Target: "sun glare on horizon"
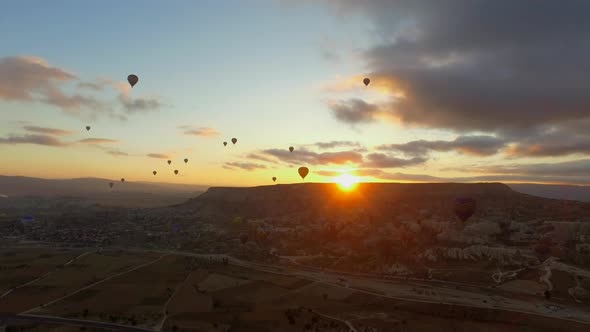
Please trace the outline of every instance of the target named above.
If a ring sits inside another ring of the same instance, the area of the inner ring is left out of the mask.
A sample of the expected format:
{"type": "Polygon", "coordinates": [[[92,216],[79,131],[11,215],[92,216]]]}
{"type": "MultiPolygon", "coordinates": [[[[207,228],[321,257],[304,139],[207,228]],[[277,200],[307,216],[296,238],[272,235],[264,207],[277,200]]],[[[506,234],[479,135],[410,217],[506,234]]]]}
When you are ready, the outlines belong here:
{"type": "Polygon", "coordinates": [[[350,174],[343,174],[339,176],[334,178],[334,182],[338,184],[339,188],[344,191],[349,191],[354,190],[357,185],[359,181],[358,177],[354,176],[350,174]]]}

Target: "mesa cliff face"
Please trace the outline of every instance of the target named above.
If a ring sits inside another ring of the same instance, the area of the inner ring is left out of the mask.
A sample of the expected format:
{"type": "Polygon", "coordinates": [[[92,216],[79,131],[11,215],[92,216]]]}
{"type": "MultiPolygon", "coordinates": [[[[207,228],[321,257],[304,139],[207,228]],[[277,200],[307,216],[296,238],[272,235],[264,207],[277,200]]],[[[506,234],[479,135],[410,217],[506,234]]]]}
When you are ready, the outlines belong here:
{"type": "Polygon", "coordinates": [[[417,184],[382,183],[362,183],[353,192],[343,192],[334,184],[307,183],[303,184],[277,185],[243,188],[213,187],[203,194],[179,206],[191,210],[200,216],[225,218],[238,217],[250,218],[305,217],[335,217],[361,213],[372,218],[385,219],[402,214],[414,215],[415,211],[444,219],[454,218],[452,211],[455,197],[473,197],[477,202],[477,208],[473,217],[493,216],[504,217],[511,219],[533,220],[539,218],[561,220],[571,220],[590,217],[590,203],[545,199],[515,192],[504,184],[494,183],[461,184],[457,183],[417,184]]]}

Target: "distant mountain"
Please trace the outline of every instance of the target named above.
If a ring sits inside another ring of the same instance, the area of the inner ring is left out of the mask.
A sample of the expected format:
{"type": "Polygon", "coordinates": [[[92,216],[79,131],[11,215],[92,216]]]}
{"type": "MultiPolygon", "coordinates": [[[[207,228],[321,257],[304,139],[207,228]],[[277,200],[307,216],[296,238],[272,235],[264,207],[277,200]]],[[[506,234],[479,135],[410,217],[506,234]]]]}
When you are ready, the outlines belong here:
{"type": "Polygon", "coordinates": [[[509,184],[510,187],[516,191],[540,197],[568,200],[573,200],[586,202],[590,202],[590,186],[559,185],[533,184],[509,184]]]}
{"type": "Polygon", "coordinates": [[[0,198],[12,200],[27,197],[74,197],[83,198],[101,204],[115,206],[146,207],[163,206],[180,203],[203,192],[207,186],[145,182],[119,181],[95,178],[59,179],[46,179],[17,176],[0,176],[0,198]],[[109,185],[110,181],[114,183],[113,189],[109,185]]]}

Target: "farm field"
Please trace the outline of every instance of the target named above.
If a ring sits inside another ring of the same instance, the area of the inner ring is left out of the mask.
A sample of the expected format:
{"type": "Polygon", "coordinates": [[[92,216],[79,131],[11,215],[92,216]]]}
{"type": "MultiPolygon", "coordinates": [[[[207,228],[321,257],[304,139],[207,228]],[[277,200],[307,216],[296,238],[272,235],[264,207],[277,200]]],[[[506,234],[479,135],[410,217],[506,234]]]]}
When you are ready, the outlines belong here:
{"type": "MultiPolygon", "coordinates": [[[[71,253],[64,257],[53,256],[49,258],[54,269],[44,269],[48,271],[41,271],[36,275],[30,275],[32,282],[22,287],[15,289],[0,300],[0,312],[8,312],[17,313],[33,309],[44,305],[53,300],[66,295],[88,285],[146,262],[158,256],[150,254],[113,251],[104,251],[100,252],[90,251],[84,255],[80,253],[72,255],[71,253]],[[76,256],[80,257],[69,264],[70,260],[76,256]]],[[[26,250],[24,251],[31,264],[38,264],[37,260],[43,262],[43,258],[39,258],[26,250]]],[[[0,260],[0,264],[5,264],[4,260],[0,260]]],[[[15,261],[9,257],[8,261],[15,261]]]]}
{"type": "MultiPolygon", "coordinates": [[[[569,331],[580,327],[573,322],[565,322],[522,314],[502,312],[496,310],[432,303],[428,304],[380,297],[340,286],[293,276],[281,275],[184,256],[109,250],[86,252],[82,251],[46,252],[46,258],[39,258],[39,252],[31,251],[22,252],[0,256],[0,265],[19,264],[65,264],[75,257],[79,257],[66,266],[56,269],[45,278],[17,290],[0,300],[3,312],[19,312],[35,308],[29,313],[69,318],[93,320],[165,331],[314,331],[350,331],[350,325],[358,331],[469,331],[478,330],[491,331],[569,331]],[[38,303],[46,303],[41,308],[38,303]]],[[[78,327],[45,324],[36,331],[76,331],[78,327]]]]}

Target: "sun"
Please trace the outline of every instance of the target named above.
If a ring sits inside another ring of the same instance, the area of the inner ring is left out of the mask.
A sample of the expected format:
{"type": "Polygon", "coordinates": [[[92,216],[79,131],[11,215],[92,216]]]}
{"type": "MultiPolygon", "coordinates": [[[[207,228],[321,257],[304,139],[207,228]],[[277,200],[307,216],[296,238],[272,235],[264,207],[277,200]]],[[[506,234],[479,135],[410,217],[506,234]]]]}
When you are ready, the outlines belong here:
{"type": "Polygon", "coordinates": [[[354,189],[358,183],[358,178],[355,176],[348,174],[343,174],[333,179],[337,183],[341,190],[346,191],[350,191],[354,189]]]}

